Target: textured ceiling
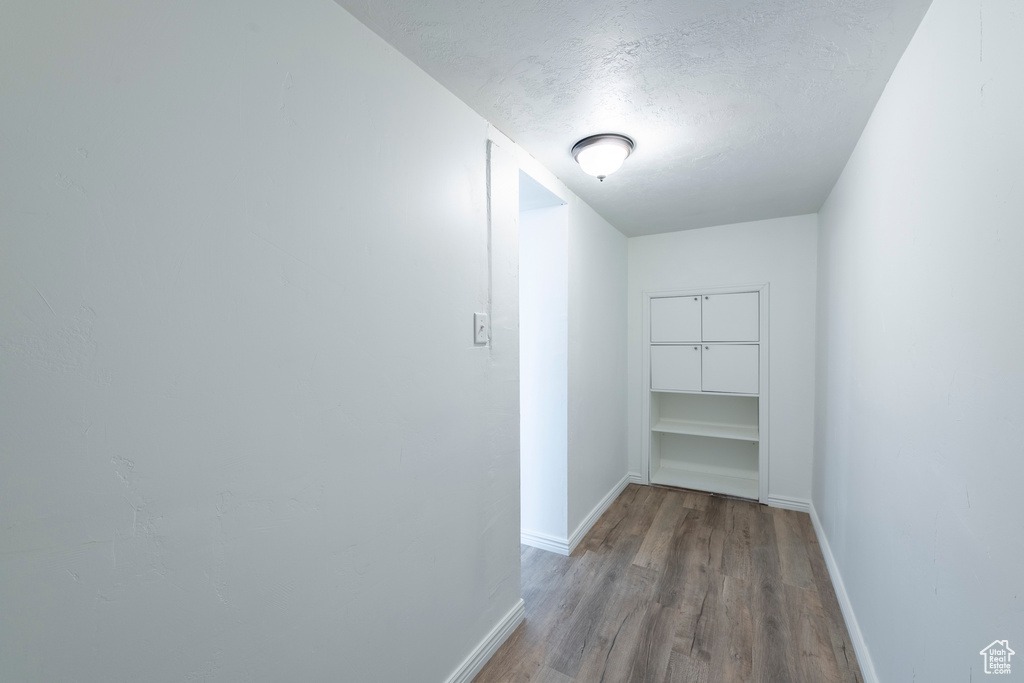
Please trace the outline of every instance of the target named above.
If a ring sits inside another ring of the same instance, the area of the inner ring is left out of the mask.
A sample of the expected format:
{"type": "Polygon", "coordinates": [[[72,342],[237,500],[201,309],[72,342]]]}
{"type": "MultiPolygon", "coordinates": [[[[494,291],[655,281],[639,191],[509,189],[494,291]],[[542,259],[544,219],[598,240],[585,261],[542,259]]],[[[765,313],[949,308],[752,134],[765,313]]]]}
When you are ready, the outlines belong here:
{"type": "Polygon", "coordinates": [[[838,176],[887,81],[931,0],[337,0],[340,4],[523,147],[622,232],[632,236],[818,211],[838,176]],[[621,170],[603,183],[582,173],[568,152],[577,139],[600,132],[621,132],[634,138],[638,146],[621,170]]]}

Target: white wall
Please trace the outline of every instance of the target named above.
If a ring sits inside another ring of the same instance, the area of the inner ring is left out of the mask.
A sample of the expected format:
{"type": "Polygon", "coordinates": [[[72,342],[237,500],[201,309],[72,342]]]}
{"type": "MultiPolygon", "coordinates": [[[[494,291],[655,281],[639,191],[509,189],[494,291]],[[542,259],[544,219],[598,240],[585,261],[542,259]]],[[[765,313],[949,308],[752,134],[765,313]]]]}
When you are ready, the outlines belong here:
{"type": "MultiPolygon", "coordinates": [[[[842,176],[820,214],[817,404],[814,504],[880,681],[966,681],[983,679],[980,650],[998,637],[1024,653],[1024,379],[1024,356],[1021,352],[1024,304],[1024,136],[1022,132],[1024,41],[1024,11],[1012,0],[935,0],[894,74],[842,176]]],[[[1020,653],[1012,667],[1024,669],[1020,653]]]]}
{"type": "Polygon", "coordinates": [[[541,534],[563,540],[567,538],[568,394],[568,319],[569,315],[568,262],[568,206],[521,211],[519,218],[520,272],[520,387],[521,443],[520,454],[522,531],[531,535],[541,534]]]}
{"type": "Polygon", "coordinates": [[[626,319],[627,239],[583,202],[571,195],[569,209],[569,276],[568,383],[569,395],[568,418],[568,531],[571,539],[590,514],[625,477],[628,469],[626,435],[626,319]]]}
{"type": "Polygon", "coordinates": [[[38,2],[8,0],[0,10],[0,366],[0,654],[5,680],[442,681],[519,599],[518,385],[514,235],[492,235],[495,338],[491,348],[472,345],[472,313],[488,307],[485,122],[332,2],[313,0],[198,3],[38,2]]]}
{"type": "Polygon", "coordinates": [[[641,422],[642,401],[647,400],[642,375],[642,298],[645,291],[770,283],[770,369],[770,460],[769,495],[802,500],[810,500],[814,407],[814,364],[816,249],[816,215],[806,215],[634,238],[629,240],[629,470],[640,473],[643,432],[641,422]]]}

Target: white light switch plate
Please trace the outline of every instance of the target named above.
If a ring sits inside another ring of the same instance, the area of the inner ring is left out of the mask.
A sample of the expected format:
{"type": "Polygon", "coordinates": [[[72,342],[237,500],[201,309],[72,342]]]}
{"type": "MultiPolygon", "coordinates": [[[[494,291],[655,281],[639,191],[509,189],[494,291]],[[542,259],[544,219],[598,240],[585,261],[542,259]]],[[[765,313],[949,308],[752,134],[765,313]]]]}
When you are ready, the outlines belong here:
{"type": "Polygon", "coordinates": [[[474,327],[475,333],[474,342],[477,344],[484,344],[488,343],[490,333],[488,315],[484,313],[474,313],[474,327]]]}

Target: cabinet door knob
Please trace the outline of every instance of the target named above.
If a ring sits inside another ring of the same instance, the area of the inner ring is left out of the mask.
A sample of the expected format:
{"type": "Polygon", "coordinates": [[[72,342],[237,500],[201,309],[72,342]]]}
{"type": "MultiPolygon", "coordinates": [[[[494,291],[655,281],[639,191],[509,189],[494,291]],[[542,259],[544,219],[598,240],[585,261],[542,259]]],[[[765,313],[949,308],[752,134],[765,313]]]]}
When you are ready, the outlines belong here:
{"type": "Polygon", "coordinates": [[[706,349],[704,350],[709,350],[709,347],[707,346],[703,347],[706,349]]]}
{"type": "Polygon", "coordinates": [[[694,297],[695,302],[696,301],[699,300],[699,297],[694,297]]]}
{"type": "Polygon", "coordinates": [[[710,298],[707,296],[703,297],[706,299],[704,300],[708,300],[710,298]]]}
{"type": "Polygon", "coordinates": [[[693,346],[694,350],[699,350],[699,346],[693,346]]]}

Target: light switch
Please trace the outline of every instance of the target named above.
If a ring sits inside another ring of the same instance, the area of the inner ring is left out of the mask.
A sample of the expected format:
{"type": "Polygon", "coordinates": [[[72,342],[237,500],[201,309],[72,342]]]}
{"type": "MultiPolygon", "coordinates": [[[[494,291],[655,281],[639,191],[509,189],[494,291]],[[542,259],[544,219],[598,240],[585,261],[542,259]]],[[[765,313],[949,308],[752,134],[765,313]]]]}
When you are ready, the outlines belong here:
{"type": "Polygon", "coordinates": [[[489,340],[489,326],[488,315],[485,313],[474,313],[474,324],[475,336],[474,340],[476,344],[487,344],[489,340]]]}

